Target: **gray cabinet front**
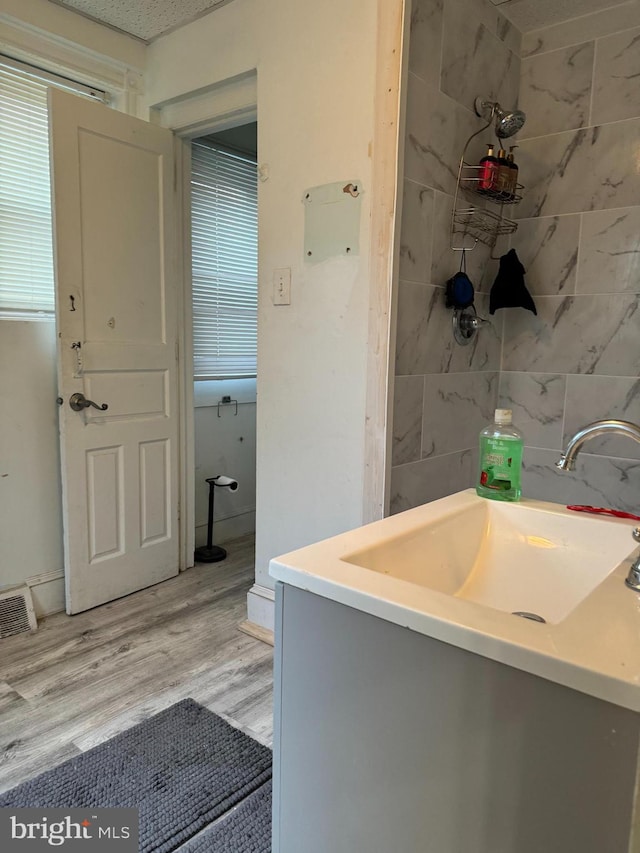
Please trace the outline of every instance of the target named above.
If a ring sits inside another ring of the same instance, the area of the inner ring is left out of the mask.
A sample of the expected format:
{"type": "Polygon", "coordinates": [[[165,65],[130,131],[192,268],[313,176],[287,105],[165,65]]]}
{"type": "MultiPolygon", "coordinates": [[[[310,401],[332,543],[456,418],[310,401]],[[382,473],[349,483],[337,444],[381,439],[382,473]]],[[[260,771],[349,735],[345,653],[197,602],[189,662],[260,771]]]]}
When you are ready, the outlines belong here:
{"type": "Polygon", "coordinates": [[[274,820],[273,853],[628,853],[632,846],[631,834],[638,755],[638,721],[637,714],[435,640],[304,591],[278,583],[276,598],[276,712],[274,742],[274,820]]]}

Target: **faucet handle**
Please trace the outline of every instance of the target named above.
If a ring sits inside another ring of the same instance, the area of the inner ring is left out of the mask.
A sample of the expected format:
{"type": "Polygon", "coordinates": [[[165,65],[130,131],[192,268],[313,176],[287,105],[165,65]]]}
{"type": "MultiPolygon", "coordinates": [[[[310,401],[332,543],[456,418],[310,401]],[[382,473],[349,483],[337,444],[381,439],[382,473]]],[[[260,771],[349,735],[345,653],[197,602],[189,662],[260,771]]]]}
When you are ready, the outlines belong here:
{"type": "Polygon", "coordinates": [[[637,527],[633,529],[632,534],[633,537],[636,542],[640,542],[640,527],[637,527]]]}

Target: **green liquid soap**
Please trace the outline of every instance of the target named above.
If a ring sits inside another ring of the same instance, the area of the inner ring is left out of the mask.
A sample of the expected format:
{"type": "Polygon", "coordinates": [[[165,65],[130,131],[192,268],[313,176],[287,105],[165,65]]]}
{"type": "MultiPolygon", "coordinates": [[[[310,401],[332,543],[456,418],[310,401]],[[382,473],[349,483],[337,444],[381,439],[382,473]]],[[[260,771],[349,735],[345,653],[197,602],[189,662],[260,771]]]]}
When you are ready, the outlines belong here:
{"type": "Polygon", "coordinates": [[[479,496],[495,500],[510,501],[518,501],[521,497],[521,478],[523,447],[524,441],[521,432],[512,425],[512,411],[507,409],[496,409],[494,422],[481,431],[479,439],[479,467],[476,491],[479,496]]]}

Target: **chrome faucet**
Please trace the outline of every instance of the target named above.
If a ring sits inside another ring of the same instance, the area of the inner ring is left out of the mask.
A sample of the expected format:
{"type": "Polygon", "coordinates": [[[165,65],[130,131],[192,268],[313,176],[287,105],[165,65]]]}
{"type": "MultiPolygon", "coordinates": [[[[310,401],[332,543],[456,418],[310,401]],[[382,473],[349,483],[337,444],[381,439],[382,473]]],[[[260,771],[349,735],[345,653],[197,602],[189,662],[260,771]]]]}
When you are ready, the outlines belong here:
{"type": "Polygon", "coordinates": [[[628,421],[609,419],[596,421],[580,429],[570,440],[562,456],[556,463],[556,467],[563,471],[570,470],[575,470],[575,459],[585,442],[596,437],[608,434],[617,434],[624,435],[640,443],[640,426],[628,421]]]}
{"type": "MultiPolygon", "coordinates": [[[[640,443],[640,426],[628,421],[612,419],[605,419],[596,421],[580,429],[570,440],[564,452],[556,463],[556,467],[562,471],[570,471],[575,470],[575,459],[585,443],[592,438],[609,434],[617,434],[626,436],[640,443]]],[[[636,591],[640,592],[640,554],[632,565],[625,581],[626,585],[636,591]]],[[[636,542],[640,542],[640,527],[636,527],[632,532],[633,537],[636,542]]]]}

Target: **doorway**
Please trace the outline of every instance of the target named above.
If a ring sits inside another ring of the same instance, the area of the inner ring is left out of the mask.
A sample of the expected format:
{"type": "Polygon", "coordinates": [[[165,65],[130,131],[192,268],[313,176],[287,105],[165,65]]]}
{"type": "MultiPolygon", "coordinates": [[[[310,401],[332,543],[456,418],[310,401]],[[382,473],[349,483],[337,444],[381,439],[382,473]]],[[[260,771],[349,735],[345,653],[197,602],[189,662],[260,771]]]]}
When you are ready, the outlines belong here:
{"type": "Polygon", "coordinates": [[[255,533],[256,453],[257,295],[257,121],[246,123],[192,139],[190,172],[191,266],[194,363],[194,424],[195,546],[203,546],[207,541],[209,489],[208,478],[225,475],[238,482],[238,489],[216,488],[214,496],[213,544],[220,544],[243,535],[255,533]]]}

